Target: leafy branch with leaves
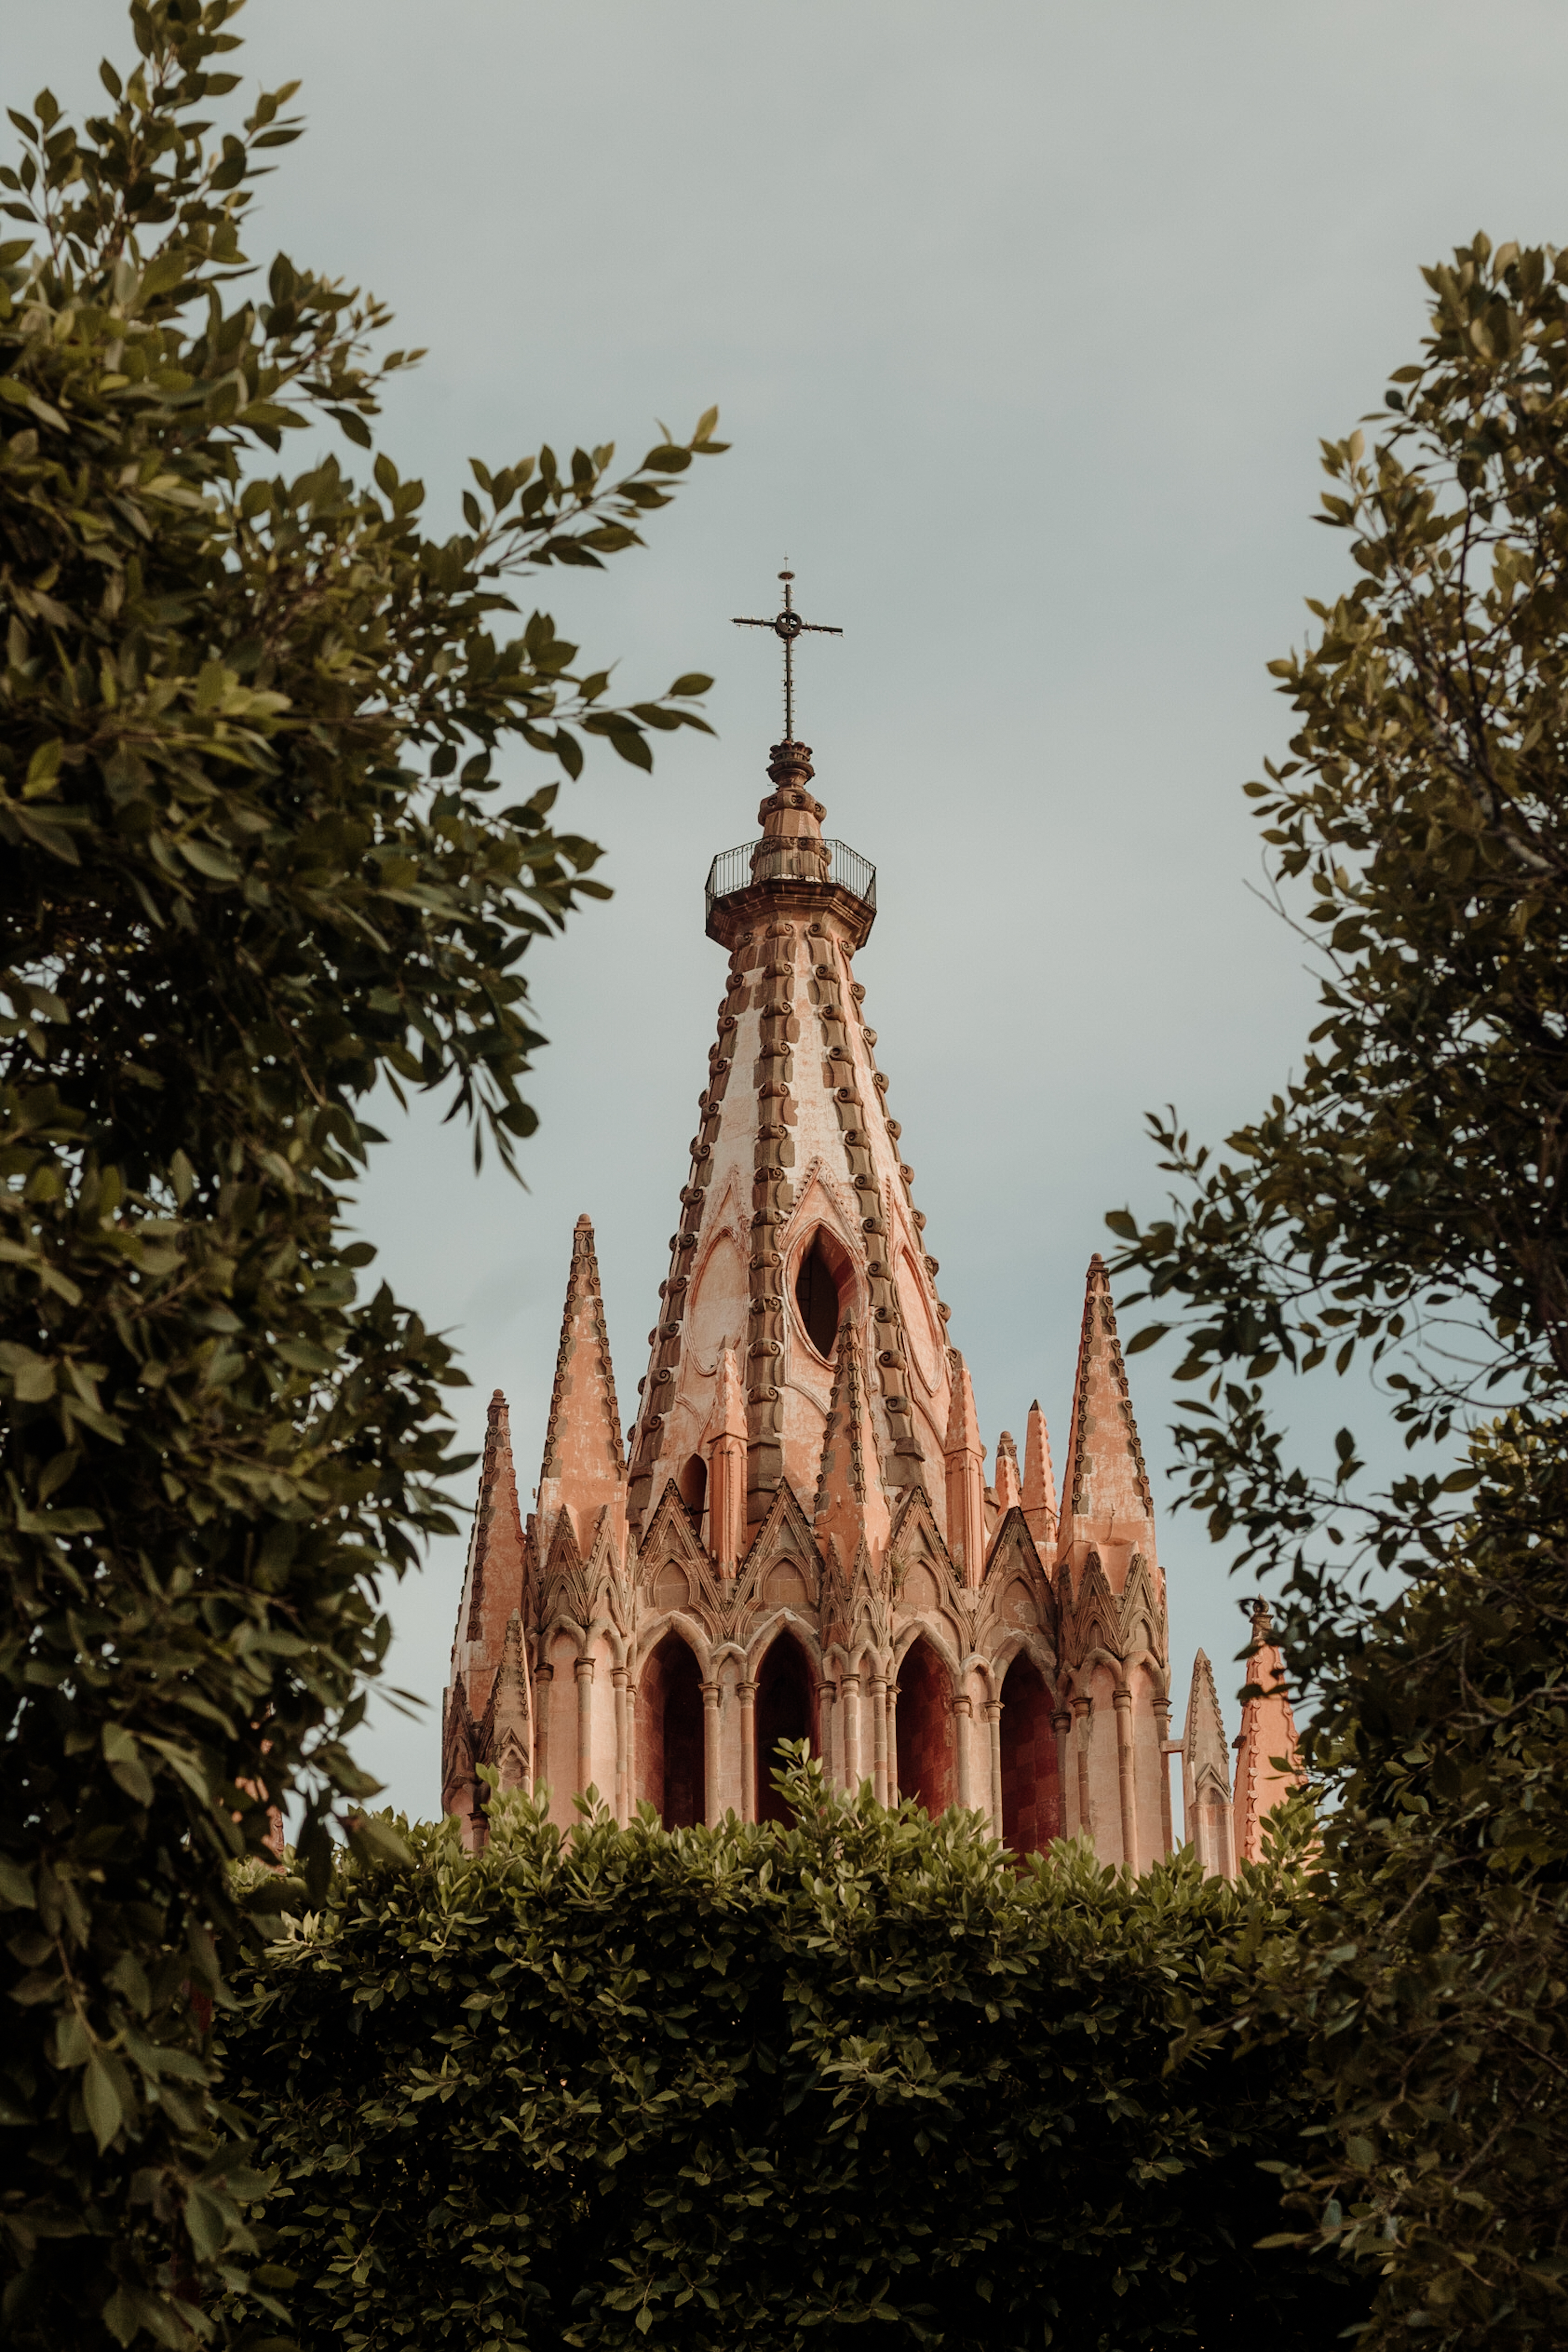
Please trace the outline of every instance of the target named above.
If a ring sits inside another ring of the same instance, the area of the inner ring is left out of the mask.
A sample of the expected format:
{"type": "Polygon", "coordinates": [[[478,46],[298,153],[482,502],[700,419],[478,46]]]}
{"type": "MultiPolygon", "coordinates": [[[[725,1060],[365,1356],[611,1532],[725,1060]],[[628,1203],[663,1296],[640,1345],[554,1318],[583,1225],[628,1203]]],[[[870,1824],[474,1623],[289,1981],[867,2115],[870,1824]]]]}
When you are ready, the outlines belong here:
{"type": "Polygon", "coordinates": [[[1426,273],[1431,324],[1419,360],[1394,371],[1381,416],[1324,449],[1323,524],[1344,536],[1360,577],[1335,601],[1312,604],[1316,634],[1272,668],[1296,718],[1289,757],[1250,786],[1281,908],[1319,949],[1322,1009],[1300,1074],[1218,1155],[1194,1144],[1175,1113],[1151,1122],[1177,1187],[1168,1218],[1111,1217],[1121,1257],[1164,1314],[1132,1346],[1180,1331],[1189,1395],[1176,1433],[1191,1506],[1284,1596],[1283,1635],[1317,1716],[1302,1745],[1326,1796],[1323,1895],[1294,1993],[1321,2029],[1315,2062],[1339,2104],[1339,2129],[1297,2183],[1321,2237],[1377,2265],[1382,2280],[1372,2341],[1448,2346],[1558,2341],[1568,2267],[1568,255],[1477,238],[1426,273]],[[1295,1459],[1276,1401],[1285,1373],[1313,1374],[1330,1360],[1340,1375],[1366,1360],[1392,1431],[1439,1458],[1366,1491],[1366,1449],[1347,1426],[1321,1471],[1295,1459]]]}
{"type": "Polygon", "coordinates": [[[458,535],[423,535],[423,489],[380,453],[362,485],[329,454],[293,477],[275,467],[289,433],[331,424],[367,451],[387,383],[418,353],[376,354],[389,321],[384,306],[279,257],[260,290],[239,243],[254,180],[299,131],[287,89],[263,95],[235,131],[205,112],[237,89],[228,0],[136,0],[133,69],[101,68],[110,110],[75,128],[41,92],[0,175],[0,209],[24,231],[0,246],[0,1554],[5,1582],[0,1658],[7,1764],[0,1801],[7,2028],[0,2070],[0,2241],[9,2340],[184,2344],[210,2329],[210,2281],[244,2275],[245,2131],[209,2064],[210,2011],[247,1927],[229,1865],[265,1850],[277,1808],[294,1806],[305,1881],[325,1887],[333,1815],[360,1842],[396,1850],[348,1747],[389,1640],[379,1592],[449,1520],[451,1351],[384,1287],[361,1291],[372,1249],[344,1234],[344,1191],[380,1137],[362,1113],[370,1090],[451,1087],[453,1109],[509,1168],[536,1120],[521,1087],[536,1049],[521,959],[602,887],[593,843],[552,824],[555,784],[513,795],[496,763],[521,745],[575,777],[594,737],[646,770],[655,735],[702,725],[700,676],[629,705],[512,589],[540,567],[595,567],[632,546],[696,458],[719,452],[713,413],[618,477],[610,446],[475,467],[458,535]]]}

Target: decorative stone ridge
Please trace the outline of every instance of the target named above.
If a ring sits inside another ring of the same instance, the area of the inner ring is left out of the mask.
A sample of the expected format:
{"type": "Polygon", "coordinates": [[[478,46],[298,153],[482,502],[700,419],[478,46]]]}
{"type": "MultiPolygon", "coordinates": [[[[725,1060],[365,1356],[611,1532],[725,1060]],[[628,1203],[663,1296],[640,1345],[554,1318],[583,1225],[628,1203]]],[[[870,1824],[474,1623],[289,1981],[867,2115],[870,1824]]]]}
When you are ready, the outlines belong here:
{"type": "Polygon", "coordinates": [[[1200,1655],[1182,1741],[1171,1740],[1167,1605],[1148,1483],[1104,1264],[1089,1265],[1060,1510],[1044,1413],[1030,1406],[1023,1452],[1002,1432],[989,1485],[970,1373],[950,1325],[853,961],[873,926],[871,898],[835,881],[807,746],[774,745],[749,878],[710,899],[707,931],[726,951],[727,973],[629,1441],[623,1444],[592,1226],[577,1221],[534,1508],[521,1518],[504,1399],[493,1399],[443,1718],[443,1804],[482,1843],[487,1765],[504,1786],[548,1784],[553,1818],[569,1825],[575,1796],[594,1788],[623,1822],[646,1800],[668,1824],[781,1812],[771,1775],[779,1740],[808,1738],[839,1785],[979,1810],[1016,1851],[1085,1833],[1104,1863],[1144,1869],[1174,1843],[1168,1761],[1183,1754],[1184,1828],[1209,1871],[1229,1872],[1260,1843],[1262,1816],[1289,1784],[1266,1759],[1296,1751],[1272,1649],[1258,1639],[1233,1800],[1214,1675],[1200,1655]]]}

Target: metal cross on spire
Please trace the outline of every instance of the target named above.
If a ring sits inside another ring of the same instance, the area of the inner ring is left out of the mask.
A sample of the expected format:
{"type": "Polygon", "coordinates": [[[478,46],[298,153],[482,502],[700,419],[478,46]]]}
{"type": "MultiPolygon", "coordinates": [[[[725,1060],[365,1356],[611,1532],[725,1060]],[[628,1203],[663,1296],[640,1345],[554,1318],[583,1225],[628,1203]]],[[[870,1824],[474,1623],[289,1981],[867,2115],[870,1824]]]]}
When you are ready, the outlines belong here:
{"type": "Polygon", "coordinates": [[[778,575],[784,583],[784,609],[772,620],[736,617],[733,625],[762,627],[772,630],[783,642],[784,654],[784,676],[785,741],[794,741],[794,709],[793,651],[795,639],[803,633],[842,635],[843,629],[830,625],[806,623],[794,609],[792,585],[794,573],[786,569],[778,575]]]}

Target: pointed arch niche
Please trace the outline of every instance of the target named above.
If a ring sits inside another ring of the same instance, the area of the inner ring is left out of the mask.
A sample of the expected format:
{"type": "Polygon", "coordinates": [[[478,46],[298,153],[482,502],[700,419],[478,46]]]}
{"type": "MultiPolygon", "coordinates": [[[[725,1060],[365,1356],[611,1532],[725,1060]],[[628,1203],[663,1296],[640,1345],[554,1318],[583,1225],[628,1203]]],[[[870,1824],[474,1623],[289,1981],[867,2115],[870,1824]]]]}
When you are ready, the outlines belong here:
{"type": "Polygon", "coordinates": [[[673,1631],[667,1633],[644,1665],[639,1680],[637,1708],[638,1801],[653,1804],[666,1830],[695,1826],[703,1819],[704,1737],[701,1678],[696,1657],[685,1641],[673,1631]]]}
{"type": "Polygon", "coordinates": [[[808,1739],[815,1753],[817,1747],[814,1677],[804,1650],[790,1633],[781,1630],[766,1652],[757,1675],[754,1706],[755,1770],[755,1816],[759,1822],[776,1821],[787,1825],[794,1821],[793,1811],[772,1783],[779,1760],[775,1751],[781,1740],[808,1739]]]}
{"type": "Polygon", "coordinates": [[[1000,1736],[1004,1842],[1018,1855],[1045,1851],[1062,1832],[1060,1790],[1052,1700],[1042,1675],[1028,1657],[1021,1653],[1010,1665],[1003,1684],[1000,1736]]]}
{"type": "MultiPolygon", "coordinates": [[[[721,1222],[713,1227],[711,1239],[692,1271],[685,1306],[688,1349],[710,1360],[720,1348],[744,1326],[750,1298],[745,1256],[731,1229],[721,1222]]],[[[721,1219],[731,1206],[727,1187],[727,1198],[710,1217],[721,1219]]]]}
{"type": "Polygon", "coordinates": [[[946,1668],[929,1642],[919,1636],[907,1651],[899,1668],[896,1726],[898,1792],[900,1799],[913,1799],[933,1819],[956,1801],[955,1749],[951,1681],[946,1668]]]}
{"type": "Polygon", "coordinates": [[[828,1363],[834,1359],[841,1318],[853,1301],[854,1285],[850,1258],[842,1243],[826,1225],[818,1223],[806,1236],[795,1261],[789,1287],[798,1325],[816,1354],[828,1363]]]}

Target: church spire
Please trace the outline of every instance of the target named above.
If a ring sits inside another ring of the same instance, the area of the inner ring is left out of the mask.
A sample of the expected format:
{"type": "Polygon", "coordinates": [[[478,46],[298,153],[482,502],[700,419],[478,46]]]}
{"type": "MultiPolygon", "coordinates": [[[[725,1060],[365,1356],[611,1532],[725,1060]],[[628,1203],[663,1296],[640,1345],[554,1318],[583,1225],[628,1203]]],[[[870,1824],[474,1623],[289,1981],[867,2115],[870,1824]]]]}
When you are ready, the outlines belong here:
{"type": "Polygon", "coordinates": [[[1058,1538],[1061,1557],[1079,1576],[1091,1549],[1098,1552],[1114,1593],[1121,1591],[1133,1554],[1142,1554],[1153,1570],[1153,1516],[1150,1487],[1135,1423],[1106,1269],[1098,1253],[1089,1267],[1058,1538]]]}
{"type": "Polygon", "coordinates": [[[1184,1834],[1206,1875],[1234,1877],[1235,1869],[1228,1759],[1224,1724],[1210,1661],[1201,1648],[1194,1657],[1182,1748],[1184,1834]]]}
{"type": "Polygon", "coordinates": [[[626,1490],[625,1457],[592,1224],[584,1213],[576,1222],[537,1501],[541,1528],[549,1530],[563,1507],[571,1511],[578,1544],[585,1551],[604,1509],[621,1513],[626,1490]]]}
{"type": "Polygon", "coordinates": [[[1243,1695],[1242,1728],[1236,1741],[1237,1761],[1234,1792],[1235,1853],[1237,1864],[1263,1859],[1265,1816],[1300,1785],[1298,1737],[1284,1676],[1283,1656],[1275,1639],[1271,1613],[1265,1600],[1251,1601],[1251,1630],[1246,1660],[1247,1678],[1243,1695]]]}
{"type": "MultiPolygon", "coordinates": [[[[523,1535],[518,1499],[508,1407],[501,1391],[495,1391],[489,1407],[479,1482],[454,1651],[464,1649],[474,1670],[484,1660],[491,1676],[499,1661],[507,1617],[520,1601],[523,1570],[523,1535]]],[[[485,1692],[476,1693],[473,1670],[468,1675],[470,1698],[482,1706],[485,1692]]]]}
{"type": "MultiPolygon", "coordinates": [[[[647,1799],[668,1828],[767,1810],[768,1760],[779,1736],[809,1736],[835,1786],[915,1799],[931,1813],[979,1804],[1009,1844],[1083,1830],[1103,1862],[1141,1869],[1172,1845],[1167,1622],[1151,1506],[1103,1265],[1089,1268],[1060,1519],[1044,1416],[1032,1406],[1022,1459],[1004,1432],[988,1492],[969,1370],[954,1348],[856,966],[876,920],[877,874],[867,859],[826,834],[810,747],[796,736],[795,650],[809,633],[785,578],[783,613],[765,624],[784,648],[786,727],[772,751],[754,836],[714,857],[706,882],[706,929],[728,963],[630,1442],[624,1454],[591,1225],[576,1227],[535,1513],[522,1538],[504,1400],[495,1397],[443,1727],[443,1780],[471,1843],[485,1835],[478,1770],[526,1780],[530,1760],[563,1828],[591,1785],[612,1794],[616,1820],[647,1799]]],[[[1224,1804],[1224,1759],[1210,1682],[1199,1676],[1188,1746],[1224,1804]]],[[[633,1054],[661,1039],[657,1005],[621,1042],[633,1054]]],[[[1266,1755],[1272,1738],[1256,1705],[1247,1722],[1266,1755]]]]}
{"type": "Polygon", "coordinates": [[[1027,1526],[1042,1561],[1048,1563],[1054,1551],[1058,1528],[1058,1507],[1047,1428],[1037,1399],[1031,1405],[1026,1426],[1026,1447],[1022,1486],[1022,1506],[1027,1526]]]}
{"type": "Polygon", "coordinates": [[[758,838],[714,858],[707,884],[707,933],[729,951],[729,971],[657,1324],[632,1442],[628,1507],[635,1528],[646,1528],[668,1483],[683,1483],[710,1426],[721,1350],[736,1345],[746,1413],[746,1529],[758,1529],[785,1484],[805,1508],[815,1489],[833,1385],[837,1334],[851,1307],[867,1331],[866,1400],[880,1476],[890,1491],[941,1491],[950,1399],[945,1319],[900,1144],[852,962],[875,921],[875,869],[850,848],[824,837],[810,749],[790,734],[773,748],[758,838]]]}
{"type": "Polygon", "coordinates": [[[478,1496],[443,1706],[444,1811],[477,1820],[480,1810],[473,1773],[472,1726],[486,1716],[504,1650],[509,1620],[522,1601],[525,1572],[523,1532],[517,1491],[506,1398],[497,1390],[489,1407],[478,1496]]]}
{"type": "Polygon", "coordinates": [[[963,1357],[956,1349],[951,1352],[951,1409],[943,1452],[948,1548],[966,1585],[977,1587],[983,1578],[985,1547],[984,1456],[969,1371],[963,1357]]]}
{"type": "Polygon", "coordinates": [[[1021,1484],[1015,1439],[1010,1432],[1003,1430],[997,1443],[994,1485],[998,1521],[1021,1502],[1021,1484]]]}

